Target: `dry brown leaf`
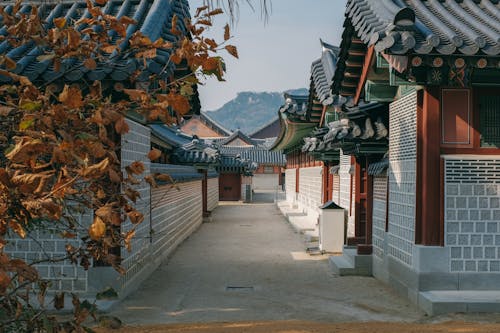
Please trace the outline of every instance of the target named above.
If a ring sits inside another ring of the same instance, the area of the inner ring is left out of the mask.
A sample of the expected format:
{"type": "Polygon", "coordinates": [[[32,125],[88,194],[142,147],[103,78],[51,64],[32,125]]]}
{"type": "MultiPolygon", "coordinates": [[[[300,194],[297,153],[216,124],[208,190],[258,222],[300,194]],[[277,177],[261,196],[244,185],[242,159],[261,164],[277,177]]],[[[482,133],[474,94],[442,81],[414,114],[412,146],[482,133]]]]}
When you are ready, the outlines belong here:
{"type": "Polygon", "coordinates": [[[115,129],[117,133],[121,135],[124,134],[128,133],[129,129],[129,127],[124,117],[122,117],[118,119],[115,124],[115,129]]]}
{"type": "Polygon", "coordinates": [[[88,233],[92,240],[98,241],[99,240],[103,238],[106,232],[106,226],[102,219],[98,216],[95,216],[94,220],[92,224],[89,228],[88,233]]]}
{"type": "Polygon", "coordinates": [[[153,148],[148,154],[148,158],[152,161],[153,161],[161,157],[161,151],[155,148],[153,148]]]}
{"type": "Polygon", "coordinates": [[[92,178],[96,178],[101,176],[106,172],[107,172],[109,165],[109,160],[110,159],[106,158],[101,161],[100,162],[87,167],[83,168],[80,173],[83,177],[92,178]]]}
{"type": "Polygon", "coordinates": [[[229,54],[231,54],[233,57],[238,58],[239,56],[238,57],[238,52],[236,47],[232,45],[226,45],[225,48],[229,54]]]}
{"type": "Polygon", "coordinates": [[[66,25],[66,18],[62,17],[58,17],[53,20],[54,25],[58,28],[61,29],[66,25]]]}
{"type": "Polygon", "coordinates": [[[226,42],[229,38],[230,40],[230,28],[228,24],[226,24],[224,28],[224,39],[226,42]]]}
{"type": "Polygon", "coordinates": [[[82,93],[80,89],[78,87],[65,85],[64,89],[63,90],[59,96],[59,101],[68,108],[73,109],[79,108],[83,106],[84,104],[82,97],[82,93]]]}
{"type": "Polygon", "coordinates": [[[97,68],[97,64],[95,60],[92,58],[87,58],[83,63],[86,68],[91,70],[95,70],[97,68]]]}

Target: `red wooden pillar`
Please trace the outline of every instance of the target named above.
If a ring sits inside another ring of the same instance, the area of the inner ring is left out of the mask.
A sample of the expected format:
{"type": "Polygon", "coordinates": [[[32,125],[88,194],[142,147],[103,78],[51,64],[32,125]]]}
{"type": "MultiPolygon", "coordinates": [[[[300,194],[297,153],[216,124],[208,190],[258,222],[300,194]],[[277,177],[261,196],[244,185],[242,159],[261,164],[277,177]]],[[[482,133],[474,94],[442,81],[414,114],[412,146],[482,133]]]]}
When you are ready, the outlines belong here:
{"type": "Polygon", "coordinates": [[[330,190],[329,185],[329,168],[327,164],[325,163],[323,164],[322,173],[322,199],[323,203],[326,203],[328,200],[328,194],[330,190]]]}
{"type": "Polygon", "coordinates": [[[416,210],[416,229],[415,240],[416,244],[429,245],[441,245],[441,223],[440,219],[441,213],[440,196],[441,192],[440,159],[440,135],[441,131],[440,112],[440,93],[439,88],[428,88],[418,91],[417,110],[417,167],[416,210]]]}

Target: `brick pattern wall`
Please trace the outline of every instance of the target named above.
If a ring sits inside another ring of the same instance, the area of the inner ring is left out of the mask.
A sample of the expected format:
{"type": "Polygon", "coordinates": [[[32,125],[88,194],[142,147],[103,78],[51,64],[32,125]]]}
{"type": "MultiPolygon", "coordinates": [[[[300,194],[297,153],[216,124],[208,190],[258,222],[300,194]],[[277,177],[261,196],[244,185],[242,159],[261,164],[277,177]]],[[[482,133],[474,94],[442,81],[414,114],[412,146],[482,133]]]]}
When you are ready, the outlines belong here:
{"type": "Polygon", "coordinates": [[[291,203],[295,202],[296,190],[296,169],[286,169],[285,172],[285,182],[286,200],[291,203]]]}
{"type": "MultiPolygon", "coordinates": [[[[141,262],[140,258],[146,258],[150,243],[150,224],[151,220],[150,211],[150,186],[144,181],[134,187],[141,195],[135,206],[140,212],[144,214],[144,220],[141,224],[137,226],[135,236],[131,243],[132,253],[122,249],[122,264],[126,271],[125,275],[121,277],[122,286],[136,274],[140,272],[144,263],[141,262]]],[[[128,133],[122,136],[122,143],[121,160],[123,173],[126,174],[124,170],[125,167],[135,161],[140,161],[144,163],[145,167],[145,175],[149,174],[151,164],[147,156],[151,148],[150,137],[150,129],[140,124],[130,120],[126,120],[130,129],[128,133]]],[[[122,231],[126,232],[134,226],[128,221],[122,224],[122,231]]]]}
{"type": "Polygon", "coordinates": [[[373,179],[373,226],[372,240],[373,246],[373,252],[375,256],[382,258],[385,254],[384,238],[385,238],[386,213],[387,187],[387,174],[384,172],[383,174],[374,176],[373,179]]]}
{"type": "Polygon", "coordinates": [[[445,165],[445,246],[450,248],[451,257],[450,264],[450,272],[500,272],[500,159],[493,159],[486,157],[482,159],[446,159],[445,165]]]}
{"type": "Polygon", "coordinates": [[[209,178],[207,181],[207,209],[208,211],[212,211],[218,206],[219,200],[219,178],[217,177],[215,178],[209,178]]]}
{"type": "Polygon", "coordinates": [[[333,180],[332,199],[335,204],[340,205],[340,177],[337,173],[336,175],[333,175],[333,180]]]}
{"type": "Polygon", "coordinates": [[[301,168],[299,171],[299,187],[298,202],[303,205],[306,210],[312,212],[318,212],[318,208],[322,203],[322,167],[311,167],[307,168],[301,168]]]}
{"type": "Polygon", "coordinates": [[[388,254],[398,260],[408,265],[412,265],[412,254],[415,235],[416,168],[417,121],[416,120],[417,95],[415,91],[390,104],[389,159],[390,163],[389,172],[389,217],[388,254]]]}
{"type": "MultiPolygon", "coordinates": [[[[156,188],[152,190],[152,212],[151,210],[152,222],[151,226],[152,232],[152,255],[155,260],[163,260],[187,237],[202,224],[202,184],[201,179],[189,182],[177,183],[175,187],[167,185],[156,188]]],[[[140,257],[134,259],[141,261],[140,257]]]]}
{"type": "MultiPolygon", "coordinates": [[[[58,236],[58,230],[49,228],[42,230],[33,230],[28,232],[26,238],[14,237],[7,239],[8,243],[5,247],[5,251],[10,254],[12,258],[16,258],[31,262],[40,260],[64,258],[66,255],[65,246],[69,243],[76,247],[80,246],[79,241],[63,239],[58,236]]],[[[84,270],[81,266],[77,266],[68,261],[62,261],[54,263],[43,263],[35,266],[42,278],[51,281],[48,291],[61,291],[79,293],[84,293],[88,291],[88,286],[87,282],[88,272],[84,270]]],[[[90,225],[93,217],[90,212],[75,217],[78,223],[84,226],[90,225]]]]}
{"type": "Polygon", "coordinates": [[[351,214],[353,211],[351,204],[351,194],[353,190],[351,187],[351,176],[350,172],[351,166],[351,155],[344,155],[341,150],[340,155],[340,161],[339,176],[340,180],[339,189],[339,206],[340,206],[347,210],[348,221],[347,236],[350,237],[354,236],[354,214],[351,214]]]}

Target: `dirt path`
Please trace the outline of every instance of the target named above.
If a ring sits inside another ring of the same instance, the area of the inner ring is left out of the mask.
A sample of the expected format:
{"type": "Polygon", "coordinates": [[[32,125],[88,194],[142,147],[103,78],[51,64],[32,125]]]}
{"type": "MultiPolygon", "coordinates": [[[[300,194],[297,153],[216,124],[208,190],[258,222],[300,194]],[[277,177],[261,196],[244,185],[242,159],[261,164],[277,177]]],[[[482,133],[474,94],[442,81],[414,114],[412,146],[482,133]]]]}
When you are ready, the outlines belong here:
{"type": "Polygon", "coordinates": [[[275,205],[260,197],[260,203],[250,204],[235,203],[222,205],[214,212],[212,222],[203,224],[199,230],[183,243],[168,262],[160,266],[139,290],[123,301],[111,314],[120,318],[127,324],[137,325],[150,324],[208,322],[295,320],[334,322],[359,321],[414,321],[422,318],[423,313],[406,300],[373,278],[363,277],[340,277],[333,274],[328,264],[327,256],[310,256],[305,253],[305,245],[301,238],[284,219],[275,205]]]}
{"type": "Polygon", "coordinates": [[[112,333],[116,332],[131,333],[244,333],[446,333],[493,333],[500,332],[500,324],[485,324],[452,322],[437,324],[388,323],[379,323],[375,322],[365,323],[338,323],[334,324],[330,323],[306,322],[284,321],[286,322],[250,322],[228,323],[196,324],[184,324],[162,325],[138,327],[130,327],[117,330],[108,330],[98,329],[97,333],[112,333]]]}

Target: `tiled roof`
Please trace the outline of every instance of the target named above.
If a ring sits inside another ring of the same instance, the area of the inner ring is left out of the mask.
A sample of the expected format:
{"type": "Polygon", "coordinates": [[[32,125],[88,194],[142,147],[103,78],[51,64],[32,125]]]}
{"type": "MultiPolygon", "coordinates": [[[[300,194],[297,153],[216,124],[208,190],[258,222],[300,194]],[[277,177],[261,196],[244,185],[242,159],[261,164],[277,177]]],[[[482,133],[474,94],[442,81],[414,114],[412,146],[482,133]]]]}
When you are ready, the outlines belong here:
{"type": "Polygon", "coordinates": [[[203,143],[198,139],[193,139],[192,141],[176,149],[175,150],[173,156],[172,155],[174,161],[183,164],[187,163],[202,164],[215,164],[219,163],[219,151],[216,149],[208,146],[203,143]]]}
{"type": "Polygon", "coordinates": [[[201,112],[200,114],[200,118],[217,131],[221,133],[223,135],[228,136],[232,134],[232,132],[223,126],[215,120],[206,112],[201,112]]]}
{"type": "Polygon", "coordinates": [[[434,53],[449,54],[457,53],[467,55],[485,54],[490,55],[498,55],[500,51],[500,6],[498,0],[465,0],[461,1],[453,0],[348,0],[346,14],[350,20],[361,40],[367,45],[374,44],[377,51],[383,51],[390,54],[405,54],[409,53],[426,54],[434,53]]]}
{"type": "Polygon", "coordinates": [[[220,157],[221,163],[215,168],[218,170],[224,170],[233,169],[240,170],[246,172],[252,172],[256,170],[258,166],[258,164],[249,160],[238,157],[232,156],[224,155],[220,157]]]}
{"type": "Polygon", "coordinates": [[[229,136],[226,138],[217,141],[218,146],[219,145],[226,145],[230,143],[232,141],[238,138],[245,142],[249,145],[253,145],[253,146],[257,145],[256,141],[245,134],[238,129],[229,136]]]}
{"type": "Polygon", "coordinates": [[[263,139],[261,138],[270,138],[268,137],[264,137],[260,136],[260,132],[265,132],[265,130],[272,129],[270,128],[277,126],[278,130],[275,134],[274,132],[274,137],[278,134],[279,130],[279,117],[275,117],[266,123],[265,123],[247,135],[249,136],[254,140],[257,138],[263,139]]]}
{"type": "MultiPolygon", "coordinates": [[[[322,41],[321,40],[322,50],[322,57],[312,63],[311,68],[311,86],[315,90],[316,96],[323,105],[329,105],[333,103],[333,96],[331,90],[331,85],[332,85],[339,52],[339,47],[331,45],[322,41]]],[[[309,92],[312,93],[312,88],[309,92]]]]}
{"type": "Polygon", "coordinates": [[[307,113],[308,105],[308,95],[293,95],[285,92],[284,96],[285,100],[285,104],[279,108],[280,113],[285,113],[293,116],[305,119],[307,113]]]}
{"type": "Polygon", "coordinates": [[[240,156],[241,158],[250,160],[259,164],[272,165],[277,165],[282,166],[286,164],[285,156],[282,151],[271,151],[264,149],[238,148],[238,147],[224,146],[220,148],[221,153],[229,155],[240,156]]]}
{"type": "MultiPolygon", "coordinates": [[[[142,59],[136,58],[132,52],[126,52],[128,42],[119,45],[120,52],[109,54],[104,60],[99,61],[96,69],[90,70],[85,67],[82,62],[76,59],[63,59],[60,71],[55,71],[51,61],[38,61],[37,57],[44,53],[43,49],[32,44],[28,44],[12,47],[7,40],[0,43],[0,50],[16,62],[17,67],[14,72],[26,76],[32,81],[50,82],[56,80],[61,80],[65,82],[74,82],[84,78],[90,81],[108,79],[115,81],[122,81],[128,79],[136,70],[142,69],[137,81],[147,81],[152,73],[167,77],[172,75],[174,67],[169,60],[171,50],[161,49],[157,50],[157,56],[153,59],[149,59],[144,67],[142,59]]],[[[178,29],[185,33],[184,18],[189,17],[189,8],[187,0],[128,0],[124,1],[110,0],[105,5],[103,11],[107,14],[114,15],[118,17],[127,16],[136,20],[138,24],[129,27],[127,31],[127,40],[135,31],[140,31],[154,41],[161,37],[166,41],[174,41],[178,38],[171,33],[171,23],[173,14],[178,16],[178,29]]],[[[46,24],[46,28],[51,28],[55,17],[65,17],[70,24],[90,15],[86,9],[86,1],[24,1],[19,12],[29,14],[34,3],[38,6],[39,12],[46,24]]],[[[1,4],[8,13],[12,10],[14,2],[8,1],[1,4]]],[[[0,35],[6,36],[8,32],[4,25],[0,30],[0,35]]],[[[111,36],[113,43],[118,40],[118,33],[111,36]]],[[[5,76],[0,79],[7,80],[5,76]]]]}
{"type": "Polygon", "coordinates": [[[175,128],[169,127],[163,124],[148,124],[151,130],[153,135],[154,136],[172,146],[177,147],[187,144],[191,142],[193,138],[175,128]]]}
{"type": "Polygon", "coordinates": [[[371,175],[379,175],[383,173],[384,171],[388,169],[389,165],[389,160],[386,158],[385,158],[381,160],[381,161],[373,163],[370,163],[368,167],[368,174],[371,175]]]}
{"type": "MultiPolygon", "coordinates": [[[[152,174],[156,173],[169,175],[175,182],[183,182],[193,180],[202,179],[203,175],[197,171],[197,169],[192,166],[180,165],[165,164],[151,163],[150,169],[152,174]]],[[[157,181],[160,185],[162,183],[157,181]]],[[[168,183],[167,181],[163,183],[168,183]]]]}
{"type": "Polygon", "coordinates": [[[302,147],[302,152],[325,152],[337,150],[346,142],[379,142],[386,143],[388,138],[388,132],[387,105],[379,103],[368,103],[349,108],[345,108],[340,120],[328,123],[328,127],[317,128],[313,131],[311,136],[304,138],[305,143],[302,147]]]}

